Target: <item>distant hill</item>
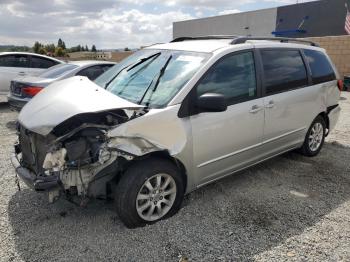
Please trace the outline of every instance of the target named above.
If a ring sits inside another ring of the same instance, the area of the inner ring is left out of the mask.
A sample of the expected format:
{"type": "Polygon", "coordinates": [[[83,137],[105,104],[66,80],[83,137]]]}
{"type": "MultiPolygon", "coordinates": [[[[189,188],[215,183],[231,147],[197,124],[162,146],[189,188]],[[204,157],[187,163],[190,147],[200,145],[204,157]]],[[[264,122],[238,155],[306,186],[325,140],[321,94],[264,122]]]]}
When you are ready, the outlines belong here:
{"type": "Polygon", "coordinates": [[[32,48],[31,48],[27,46],[23,46],[7,45],[0,45],[0,52],[11,51],[32,51],[32,48]]]}

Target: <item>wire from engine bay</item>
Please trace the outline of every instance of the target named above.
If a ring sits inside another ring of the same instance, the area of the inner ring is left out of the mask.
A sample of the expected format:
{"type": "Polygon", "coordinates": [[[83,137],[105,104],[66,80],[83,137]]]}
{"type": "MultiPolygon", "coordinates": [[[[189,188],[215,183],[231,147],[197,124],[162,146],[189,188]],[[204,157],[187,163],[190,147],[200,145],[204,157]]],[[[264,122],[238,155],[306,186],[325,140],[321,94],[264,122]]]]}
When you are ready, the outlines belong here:
{"type": "Polygon", "coordinates": [[[78,162],[78,171],[80,180],[82,184],[83,190],[83,198],[85,198],[85,194],[87,193],[86,190],[85,185],[83,181],[81,173],[80,160],[78,162]]]}

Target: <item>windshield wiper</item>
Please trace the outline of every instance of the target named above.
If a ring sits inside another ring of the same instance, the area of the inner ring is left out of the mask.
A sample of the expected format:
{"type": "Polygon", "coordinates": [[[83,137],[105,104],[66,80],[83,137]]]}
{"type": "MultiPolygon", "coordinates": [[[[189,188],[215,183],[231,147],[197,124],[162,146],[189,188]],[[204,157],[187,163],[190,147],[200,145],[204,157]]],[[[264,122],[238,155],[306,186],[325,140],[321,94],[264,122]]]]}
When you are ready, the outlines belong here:
{"type": "MultiPolygon", "coordinates": [[[[147,87],[140,100],[138,103],[139,104],[141,104],[143,101],[150,88],[151,88],[153,83],[156,77],[156,82],[153,88],[152,93],[149,99],[150,100],[153,94],[156,90],[159,84],[161,77],[163,76],[166,69],[169,63],[172,58],[172,55],[170,55],[166,62],[160,70],[158,75],[155,76],[152,80],[148,87],[147,87]]],[[[149,105],[149,102],[147,102],[146,107],[150,106],[149,105]]]]}
{"type": "Polygon", "coordinates": [[[129,71],[141,64],[145,62],[154,57],[158,57],[161,53],[162,52],[158,52],[156,53],[144,58],[142,58],[138,61],[136,63],[130,64],[124,67],[109,81],[105,84],[105,88],[107,88],[112,81],[123,71],[124,71],[126,68],[128,72],[129,71]]]}
{"type": "Polygon", "coordinates": [[[147,57],[143,58],[142,58],[137,62],[134,64],[130,65],[128,69],[126,70],[129,71],[141,64],[145,62],[154,57],[158,57],[161,53],[162,52],[157,52],[159,53],[156,53],[147,57]]]}

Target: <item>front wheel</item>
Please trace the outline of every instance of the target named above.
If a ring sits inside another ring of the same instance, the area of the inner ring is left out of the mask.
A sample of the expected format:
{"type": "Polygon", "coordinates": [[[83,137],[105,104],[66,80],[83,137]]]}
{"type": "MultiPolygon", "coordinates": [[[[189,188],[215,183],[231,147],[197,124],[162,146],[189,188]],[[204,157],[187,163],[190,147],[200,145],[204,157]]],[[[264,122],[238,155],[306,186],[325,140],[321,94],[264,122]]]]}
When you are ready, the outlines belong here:
{"type": "Polygon", "coordinates": [[[155,222],[164,218],[171,216],[177,212],[181,205],[184,195],[184,183],[177,167],[171,161],[155,158],[151,158],[139,162],[135,162],[123,175],[117,186],[115,198],[117,212],[120,218],[125,225],[130,228],[134,228],[155,222]]]}
{"type": "Polygon", "coordinates": [[[312,157],[317,155],[320,151],[324,143],[326,131],[326,126],[324,118],[321,116],[317,116],[311,125],[307,133],[305,138],[304,143],[301,149],[302,154],[312,157]]]}

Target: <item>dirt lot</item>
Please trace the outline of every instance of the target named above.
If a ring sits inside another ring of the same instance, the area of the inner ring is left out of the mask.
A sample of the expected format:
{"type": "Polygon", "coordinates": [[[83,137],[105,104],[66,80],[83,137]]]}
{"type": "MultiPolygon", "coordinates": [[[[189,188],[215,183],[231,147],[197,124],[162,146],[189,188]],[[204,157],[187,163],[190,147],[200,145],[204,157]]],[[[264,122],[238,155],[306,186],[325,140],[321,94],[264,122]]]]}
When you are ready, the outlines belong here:
{"type": "Polygon", "coordinates": [[[113,204],[95,200],[86,208],[77,207],[63,200],[53,204],[48,204],[46,196],[30,191],[23,185],[22,191],[17,191],[14,181],[14,173],[9,160],[12,145],[15,140],[14,122],[17,114],[10,111],[5,103],[0,106],[0,261],[178,261],[180,256],[187,257],[192,261],[350,261],[350,93],[343,93],[341,103],[343,111],[336,129],[329,137],[320,155],[314,158],[307,158],[294,153],[288,153],[203,188],[187,196],[183,207],[178,214],[169,219],[147,227],[131,230],[124,227],[113,210],[113,204]]]}

